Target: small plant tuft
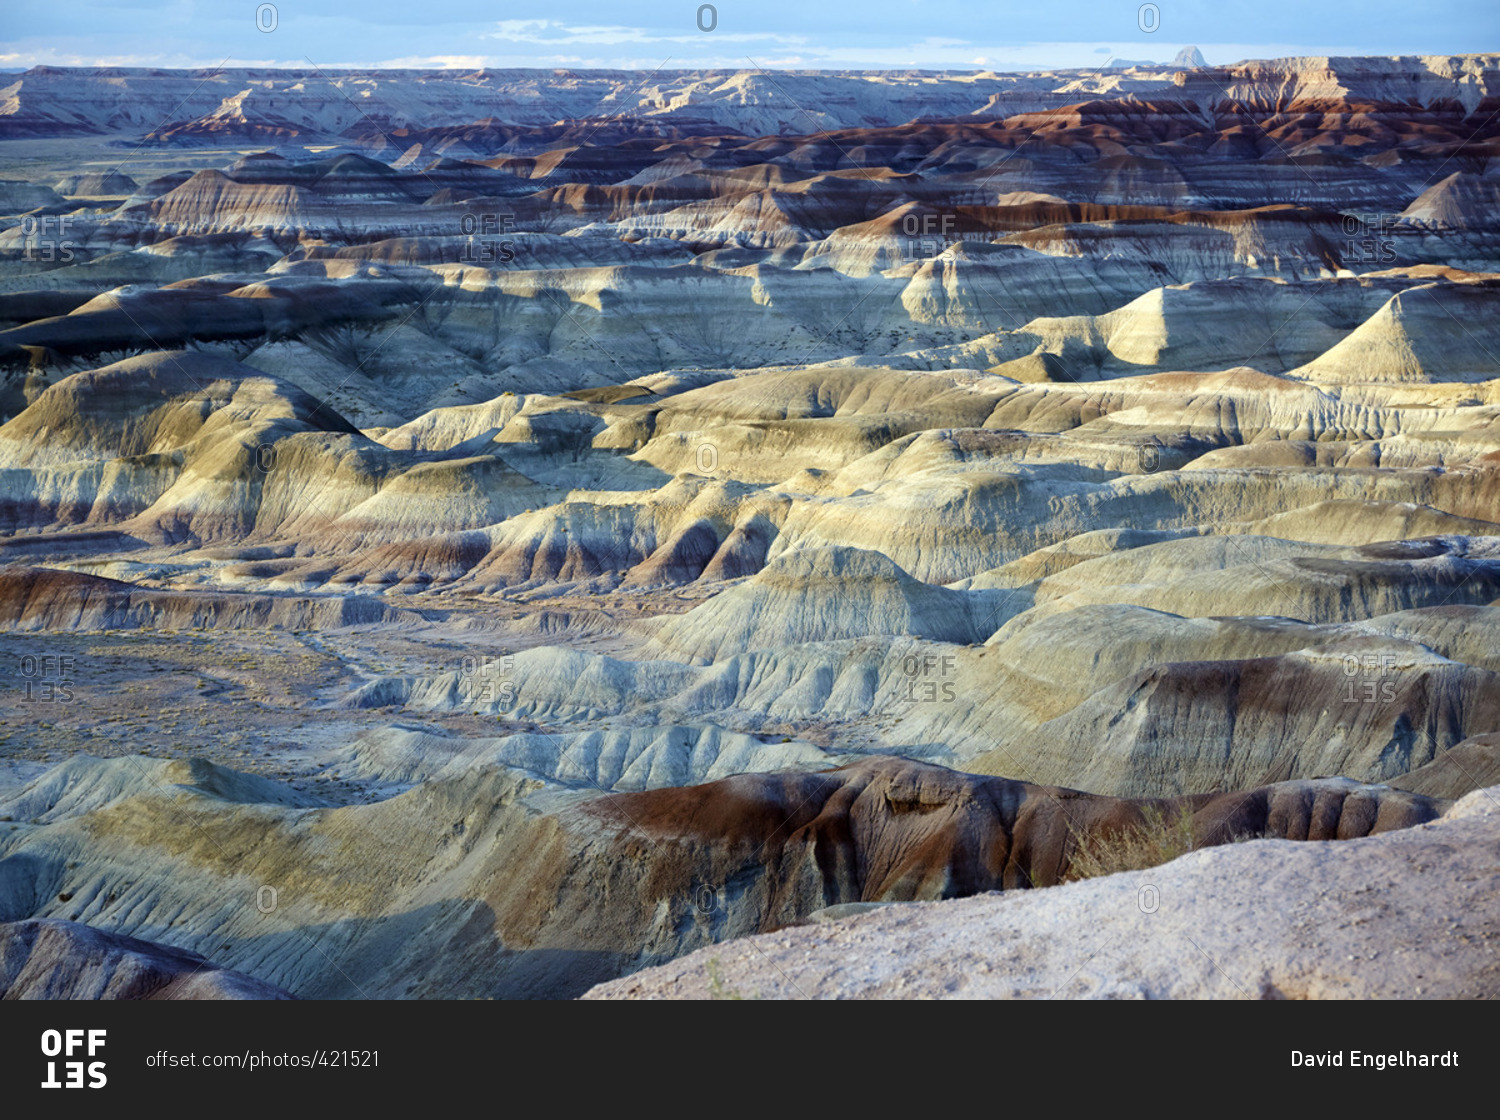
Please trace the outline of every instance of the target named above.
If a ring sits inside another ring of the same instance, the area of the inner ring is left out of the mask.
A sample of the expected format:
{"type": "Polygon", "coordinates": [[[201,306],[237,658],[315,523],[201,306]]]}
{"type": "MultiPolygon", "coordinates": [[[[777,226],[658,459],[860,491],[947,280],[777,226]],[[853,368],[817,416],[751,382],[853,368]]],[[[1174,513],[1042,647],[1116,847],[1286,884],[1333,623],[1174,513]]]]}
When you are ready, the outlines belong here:
{"type": "Polygon", "coordinates": [[[708,960],[706,968],[709,980],[709,998],[713,1000],[731,1000],[758,999],[759,995],[747,997],[738,990],[727,985],[722,975],[719,958],[715,957],[708,960]]]}
{"type": "Polygon", "coordinates": [[[1200,846],[1194,839],[1191,814],[1183,811],[1169,813],[1156,805],[1143,810],[1141,823],[1120,829],[1086,833],[1070,828],[1072,844],[1067,869],[1061,881],[1068,882],[1159,866],[1191,851],[1200,846]]]}

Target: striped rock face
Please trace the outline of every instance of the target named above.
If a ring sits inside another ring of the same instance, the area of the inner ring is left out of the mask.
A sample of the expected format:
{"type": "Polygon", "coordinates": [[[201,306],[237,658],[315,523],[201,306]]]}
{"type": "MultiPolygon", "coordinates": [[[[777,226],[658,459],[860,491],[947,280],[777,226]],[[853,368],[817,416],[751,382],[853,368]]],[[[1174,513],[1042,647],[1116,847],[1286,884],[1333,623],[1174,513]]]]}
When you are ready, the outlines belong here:
{"type": "MultiPolygon", "coordinates": [[[[1496,902],[1422,845],[1488,828],[1473,796],[1500,780],[1500,57],[1300,58],[1211,66],[1187,50],[1171,64],[1015,74],[662,71],[643,84],[618,71],[27,71],[0,98],[0,988],[25,995],[553,996],[663,993],[661,975],[627,976],[739,937],[805,935],[876,904],[923,904],[850,918],[857,931],[935,930],[968,905],[1020,952],[1015,993],[1042,992],[1057,961],[1038,948],[1061,917],[1093,929],[1144,873],[1201,924],[1357,905],[1354,876],[1433,893],[1489,930],[1496,902]],[[355,90],[389,118],[375,129],[355,90]]],[[[1270,994],[1390,994],[1268,924],[1222,947],[1270,994]]],[[[1394,902],[1367,923],[1403,944],[1457,995],[1492,994],[1483,967],[1401,922],[1394,902]]],[[[1101,993],[1212,994],[1214,981],[1145,955],[1098,981],[1101,993]]],[[[819,994],[897,993],[899,976],[833,979],[819,994]]],[[[1155,935],[1131,917],[1119,936],[1147,948],[1155,935]]],[[[695,992],[703,957],[672,974],[695,992]]]]}

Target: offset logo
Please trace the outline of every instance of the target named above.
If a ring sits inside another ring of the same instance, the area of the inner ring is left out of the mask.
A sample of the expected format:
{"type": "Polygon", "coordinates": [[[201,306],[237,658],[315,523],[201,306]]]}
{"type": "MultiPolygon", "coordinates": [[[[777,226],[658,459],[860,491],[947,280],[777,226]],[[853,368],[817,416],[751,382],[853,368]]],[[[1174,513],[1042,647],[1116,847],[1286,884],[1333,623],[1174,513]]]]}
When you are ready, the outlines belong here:
{"type": "Polygon", "coordinates": [[[41,1053],[48,1059],[46,1079],[40,1083],[43,1089],[63,1089],[103,1088],[107,1082],[104,1060],[85,1061],[85,1058],[96,1058],[105,1045],[106,1029],[83,1030],[73,1029],[62,1031],[48,1029],[41,1034],[41,1053]]]}
{"type": "Polygon", "coordinates": [[[74,699],[73,687],[76,658],[70,655],[35,655],[27,654],[20,659],[20,671],[24,703],[68,703],[74,699]]]}

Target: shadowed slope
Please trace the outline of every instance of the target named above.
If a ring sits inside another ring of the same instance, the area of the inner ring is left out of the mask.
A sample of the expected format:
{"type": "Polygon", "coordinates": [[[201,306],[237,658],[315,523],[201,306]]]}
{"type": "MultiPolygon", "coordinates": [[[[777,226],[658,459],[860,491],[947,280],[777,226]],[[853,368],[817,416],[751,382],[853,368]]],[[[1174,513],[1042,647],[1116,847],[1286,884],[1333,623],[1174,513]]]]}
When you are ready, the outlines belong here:
{"type": "Polygon", "coordinates": [[[51,919],[0,923],[0,1000],[46,999],[55,1000],[119,999],[138,1000],[252,999],[283,1000],[293,998],[281,990],[243,974],[223,969],[197,954],[94,929],[77,923],[51,919]]]}

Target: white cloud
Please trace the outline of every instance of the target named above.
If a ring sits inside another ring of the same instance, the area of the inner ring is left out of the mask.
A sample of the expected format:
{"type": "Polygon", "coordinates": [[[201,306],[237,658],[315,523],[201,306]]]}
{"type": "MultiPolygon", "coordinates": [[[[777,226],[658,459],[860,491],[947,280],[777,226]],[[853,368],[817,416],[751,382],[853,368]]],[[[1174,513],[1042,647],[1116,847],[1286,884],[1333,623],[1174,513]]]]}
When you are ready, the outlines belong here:
{"type": "Polygon", "coordinates": [[[753,33],[695,32],[691,34],[669,35],[654,33],[644,28],[622,25],[575,25],[549,20],[503,20],[494,24],[494,30],[482,35],[488,39],[553,46],[594,45],[691,44],[710,47],[720,43],[739,42],[774,43],[794,46],[806,43],[806,37],[753,33]]]}
{"type": "Polygon", "coordinates": [[[426,56],[406,56],[382,60],[374,65],[379,68],[406,69],[452,69],[473,70],[485,68],[494,64],[487,56],[475,55],[430,55],[426,56]]]}
{"type": "Polygon", "coordinates": [[[502,20],[495,23],[496,32],[488,37],[498,37],[519,38],[529,33],[541,30],[554,25],[550,20],[502,20]]]}

